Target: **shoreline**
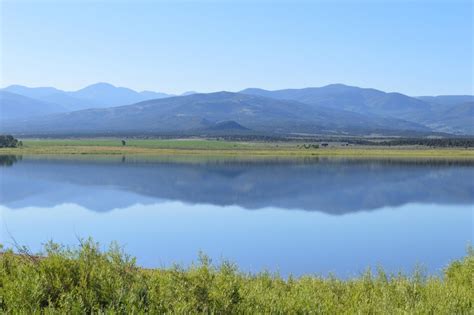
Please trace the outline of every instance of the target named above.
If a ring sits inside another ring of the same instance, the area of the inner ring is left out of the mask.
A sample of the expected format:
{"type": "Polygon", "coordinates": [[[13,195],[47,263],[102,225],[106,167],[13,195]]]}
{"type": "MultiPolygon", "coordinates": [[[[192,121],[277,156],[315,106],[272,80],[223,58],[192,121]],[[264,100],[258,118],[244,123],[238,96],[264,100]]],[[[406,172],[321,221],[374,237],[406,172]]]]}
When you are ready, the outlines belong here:
{"type": "Polygon", "coordinates": [[[230,149],[226,148],[219,149],[211,148],[193,148],[179,147],[169,148],[138,146],[127,146],[123,147],[119,146],[83,145],[40,145],[30,146],[27,144],[20,148],[0,148],[0,155],[60,155],[83,156],[133,156],[156,157],[200,157],[241,158],[315,158],[319,157],[350,158],[412,158],[435,159],[451,159],[474,160],[474,149],[470,148],[422,148],[418,147],[412,148],[398,148],[390,147],[386,148],[374,147],[324,148],[311,149],[267,147],[243,148],[230,149]]]}
{"type": "Polygon", "coordinates": [[[44,139],[24,139],[23,146],[16,148],[0,148],[0,155],[45,155],[98,156],[129,156],[162,157],[243,158],[257,159],[266,158],[315,158],[319,157],[350,158],[398,158],[449,159],[474,160],[474,148],[454,147],[430,147],[417,145],[407,146],[356,145],[338,142],[334,142],[322,144],[317,142],[281,142],[235,141],[200,139],[149,140],[127,140],[126,145],[122,145],[120,139],[56,139],[52,140],[44,139]]]}

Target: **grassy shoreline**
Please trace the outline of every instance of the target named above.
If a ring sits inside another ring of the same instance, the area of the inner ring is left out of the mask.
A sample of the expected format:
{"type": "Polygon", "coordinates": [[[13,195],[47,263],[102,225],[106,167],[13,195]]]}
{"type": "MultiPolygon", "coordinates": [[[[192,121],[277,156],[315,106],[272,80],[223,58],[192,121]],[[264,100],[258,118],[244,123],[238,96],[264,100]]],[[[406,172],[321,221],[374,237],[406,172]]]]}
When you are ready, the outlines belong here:
{"type": "Polygon", "coordinates": [[[372,157],[379,158],[435,158],[465,159],[474,160],[474,148],[432,148],[417,146],[382,147],[376,146],[353,146],[331,145],[327,147],[311,148],[305,149],[304,143],[284,142],[250,142],[185,139],[181,140],[129,140],[123,147],[120,140],[100,139],[92,139],[90,140],[23,140],[23,147],[17,148],[0,148],[0,155],[119,155],[164,156],[200,156],[223,157],[339,157],[368,158],[372,157]]]}
{"type": "Polygon", "coordinates": [[[265,272],[254,274],[241,272],[234,264],[227,262],[216,265],[206,256],[200,255],[198,263],[186,268],[178,267],[151,269],[142,269],[137,266],[134,259],[124,253],[120,247],[113,245],[106,251],[102,251],[97,243],[87,239],[77,248],[67,248],[52,243],[46,244],[41,258],[28,254],[18,255],[9,249],[0,254],[0,312],[13,313],[121,313],[153,313],[260,314],[264,313],[291,314],[318,313],[323,314],[360,313],[367,314],[390,313],[471,314],[474,310],[474,251],[469,249],[465,257],[450,263],[444,270],[443,276],[427,276],[418,271],[411,275],[387,274],[380,268],[375,274],[369,271],[359,276],[344,281],[334,277],[306,276],[285,279],[276,274],[265,272]]]}

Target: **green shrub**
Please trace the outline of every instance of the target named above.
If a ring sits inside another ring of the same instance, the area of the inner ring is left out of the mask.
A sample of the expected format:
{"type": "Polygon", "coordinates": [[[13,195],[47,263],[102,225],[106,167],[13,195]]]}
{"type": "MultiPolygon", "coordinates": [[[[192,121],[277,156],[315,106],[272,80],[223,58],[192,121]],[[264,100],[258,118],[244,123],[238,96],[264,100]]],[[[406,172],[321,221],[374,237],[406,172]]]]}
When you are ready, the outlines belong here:
{"type": "Polygon", "coordinates": [[[144,269],[137,267],[134,259],[124,253],[118,245],[112,244],[107,251],[101,251],[99,245],[91,240],[86,240],[77,248],[68,248],[52,243],[45,245],[43,254],[36,256],[24,252],[17,254],[10,250],[0,250],[0,312],[13,313],[138,313],[207,313],[234,314],[275,313],[279,314],[296,313],[321,313],[328,314],[351,313],[395,313],[472,314],[474,310],[474,252],[471,248],[463,259],[452,262],[446,269],[443,277],[425,276],[421,271],[408,276],[402,274],[388,275],[381,269],[375,274],[369,271],[359,277],[347,280],[310,276],[282,278],[278,275],[265,272],[250,274],[240,272],[234,264],[225,262],[215,266],[207,256],[200,254],[198,263],[186,269],[176,266],[164,269],[144,269]]]}
{"type": "Polygon", "coordinates": [[[16,139],[11,135],[0,135],[0,148],[13,148],[20,147],[24,144],[21,143],[23,142],[16,139]]]}

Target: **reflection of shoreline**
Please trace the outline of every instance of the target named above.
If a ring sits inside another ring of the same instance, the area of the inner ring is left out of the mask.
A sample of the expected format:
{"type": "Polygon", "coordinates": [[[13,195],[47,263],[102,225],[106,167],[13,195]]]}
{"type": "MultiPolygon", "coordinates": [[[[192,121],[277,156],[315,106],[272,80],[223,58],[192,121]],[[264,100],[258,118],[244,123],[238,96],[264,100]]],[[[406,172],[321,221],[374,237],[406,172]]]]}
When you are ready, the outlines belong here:
{"type": "Polygon", "coordinates": [[[247,161],[192,163],[177,163],[165,161],[150,161],[144,162],[125,160],[121,161],[73,160],[46,160],[26,157],[13,167],[2,169],[2,185],[10,189],[1,196],[2,204],[11,205],[16,208],[28,205],[53,205],[66,202],[74,202],[95,211],[105,211],[145,199],[149,202],[159,199],[174,200],[192,204],[209,204],[221,206],[235,205],[248,209],[271,207],[286,209],[299,209],[337,214],[376,209],[388,206],[399,206],[407,203],[474,204],[474,169],[472,163],[456,161],[392,161],[319,159],[298,163],[282,161],[251,162],[247,161]]]}
{"type": "Polygon", "coordinates": [[[245,208],[238,205],[230,205],[222,206],[214,204],[200,203],[191,203],[174,200],[150,200],[146,202],[133,202],[122,207],[119,206],[105,211],[96,211],[86,206],[74,202],[60,203],[52,205],[42,205],[18,207],[9,207],[8,205],[0,204],[0,219],[2,211],[8,211],[12,213],[19,213],[31,211],[58,211],[57,214],[66,209],[74,208],[86,212],[90,212],[99,216],[111,213],[118,214],[138,208],[142,208],[149,212],[165,210],[171,204],[174,208],[178,205],[184,207],[197,208],[200,210],[207,207],[218,208],[222,211],[226,211],[231,214],[234,210],[249,212],[264,212],[270,215],[277,212],[309,213],[331,217],[344,217],[354,215],[367,215],[373,213],[388,211],[397,211],[400,209],[406,209],[412,207],[433,207],[439,210],[446,210],[442,207],[450,208],[450,211],[468,212],[470,211],[474,213],[474,204],[467,203],[465,204],[446,204],[410,203],[394,206],[387,206],[375,209],[364,209],[352,212],[342,213],[333,213],[317,210],[313,211],[297,208],[280,208],[276,206],[253,209],[245,208]]]}
{"type": "Polygon", "coordinates": [[[262,164],[311,164],[323,162],[364,164],[371,163],[398,165],[463,166],[474,166],[474,159],[415,157],[362,157],[352,156],[348,157],[340,156],[317,156],[313,157],[309,156],[283,156],[279,157],[263,156],[177,156],[170,155],[152,156],[126,155],[97,155],[93,154],[81,155],[76,154],[64,155],[58,154],[56,155],[38,154],[36,155],[0,155],[0,158],[15,158],[19,160],[33,161],[37,160],[44,161],[50,161],[82,163],[104,163],[104,164],[121,162],[124,163],[159,163],[184,164],[202,164],[206,165],[223,164],[239,164],[243,165],[262,164]]]}

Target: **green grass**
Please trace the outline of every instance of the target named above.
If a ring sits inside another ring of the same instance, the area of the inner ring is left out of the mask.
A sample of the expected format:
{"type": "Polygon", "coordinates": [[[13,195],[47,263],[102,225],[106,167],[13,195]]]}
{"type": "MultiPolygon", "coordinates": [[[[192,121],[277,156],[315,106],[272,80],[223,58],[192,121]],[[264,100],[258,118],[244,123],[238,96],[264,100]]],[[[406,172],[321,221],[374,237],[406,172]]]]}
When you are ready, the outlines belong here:
{"type": "Polygon", "coordinates": [[[24,140],[22,148],[0,148],[0,154],[10,155],[125,155],[172,156],[199,156],[250,157],[301,157],[322,156],[396,158],[445,158],[474,159],[474,150],[462,148],[438,148],[416,147],[375,147],[360,146],[317,148],[304,149],[302,143],[290,142],[253,142],[225,141],[198,139],[166,140],[127,140],[127,145],[122,147],[120,139],[81,139],[74,140],[68,139],[66,140],[24,140]]]}
{"type": "MultiPolygon", "coordinates": [[[[126,147],[139,148],[172,149],[183,149],[206,150],[244,149],[250,149],[256,146],[255,144],[243,142],[225,141],[198,139],[168,140],[148,139],[150,140],[126,140],[126,147]]],[[[27,140],[23,141],[25,147],[29,147],[33,148],[40,147],[88,146],[111,147],[121,147],[122,145],[120,139],[83,139],[75,140],[65,139],[63,140],[60,139],[56,140],[27,140]]]]}
{"type": "Polygon", "coordinates": [[[108,251],[102,252],[98,244],[88,240],[75,249],[68,249],[52,243],[46,245],[42,257],[15,254],[9,250],[0,255],[0,313],[44,314],[114,313],[127,314],[131,313],[228,314],[305,314],[309,313],[332,314],[474,314],[474,253],[471,248],[464,258],[453,262],[444,270],[443,276],[424,276],[420,271],[408,276],[402,274],[388,275],[380,269],[377,273],[367,272],[361,276],[347,280],[342,280],[332,277],[307,276],[284,279],[277,275],[265,272],[254,274],[241,273],[234,264],[227,262],[217,265],[212,264],[208,257],[201,255],[198,263],[188,268],[176,266],[172,268],[147,270],[137,267],[134,259],[126,255],[117,245],[112,245],[108,251]]]}

